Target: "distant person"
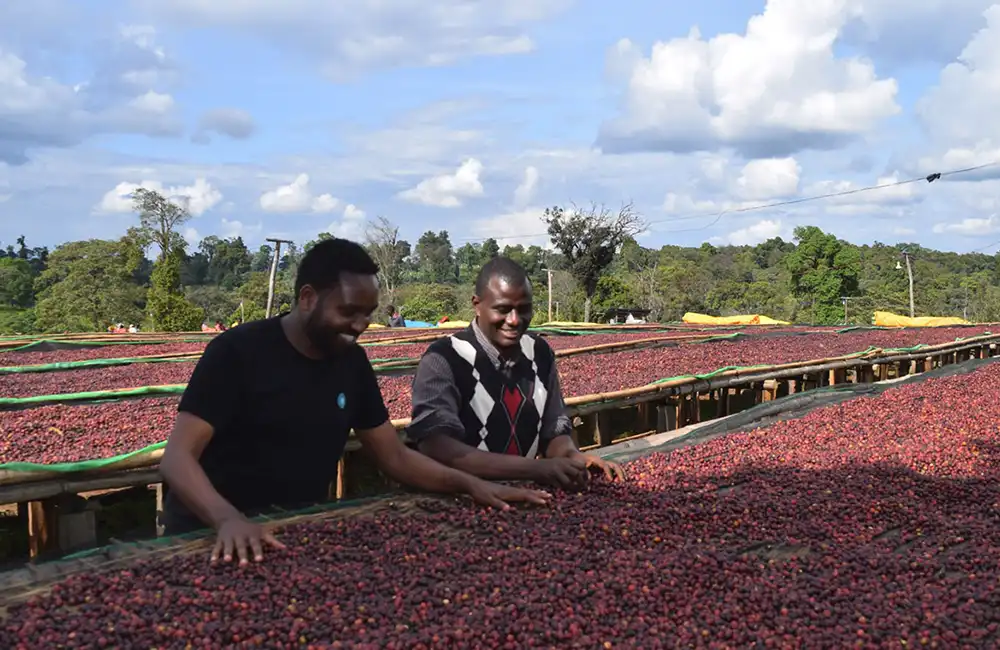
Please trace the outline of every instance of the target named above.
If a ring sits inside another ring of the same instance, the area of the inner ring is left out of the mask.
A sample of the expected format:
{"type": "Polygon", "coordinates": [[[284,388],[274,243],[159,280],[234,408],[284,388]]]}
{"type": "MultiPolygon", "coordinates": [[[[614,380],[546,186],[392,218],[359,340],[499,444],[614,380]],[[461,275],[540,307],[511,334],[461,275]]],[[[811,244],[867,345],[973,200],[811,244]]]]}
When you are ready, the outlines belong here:
{"type": "Polygon", "coordinates": [[[217,332],[222,332],[227,330],[226,326],[223,324],[221,320],[217,320],[214,327],[217,332]]]}
{"type": "Polygon", "coordinates": [[[602,471],[610,479],[625,476],[618,465],[579,451],[571,436],[573,427],[565,409],[553,350],[543,338],[526,333],[533,316],[532,286],[524,268],[508,258],[496,257],[485,264],[477,276],[473,301],[476,316],[467,328],[431,344],[419,362],[412,388],[412,420],[406,432],[422,452],[444,464],[490,480],[528,480],[570,488],[580,487],[588,481],[590,468],[602,471]]]}
{"type": "Polygon", "coordinates": [[[544,505],[550,497],[547,493],[497,484],[445,466],[404,445],[390,421],[373,368],[357,338],[366,330],[378,305],[378,267],[361,245],[342,239],[328,239],[311,248],[301,260],[295,282],[293,307],[289,313],[252,322],[219,335],[209,342],[188,383],[159,468],[168,489],[162,520],[168,536],[210,526],[218,533],[211,559],[261,560],[263,546],[281,547],[280,541],[249,517],[277,508],[288,511],[324,501],[352,429],[385,474],[398,483],[433,492],[470,494],[477,502],[506,510],[508,502],[525,501],[544,505]]]}
{"type": "Polygon", "coordinates": [[[388,327],[406,327],[405,320],[394,305],[388,305],[387,312],[389,316],[388,327]]]}

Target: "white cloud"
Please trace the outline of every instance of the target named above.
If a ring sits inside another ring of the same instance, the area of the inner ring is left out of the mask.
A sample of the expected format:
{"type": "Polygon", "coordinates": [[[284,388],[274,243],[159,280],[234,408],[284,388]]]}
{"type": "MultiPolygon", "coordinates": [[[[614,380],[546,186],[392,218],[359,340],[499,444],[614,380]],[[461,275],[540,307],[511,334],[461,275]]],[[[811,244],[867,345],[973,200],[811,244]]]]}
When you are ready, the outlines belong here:
{"type": "Polygon", "coordinates": [[[743,198],[758,200],[791,196],[797,193],[800,178],[801,168],[797,161],[791,157],[784,158],[760,159],[748,162],[743,168],[741,175],[736,182],[736,190],[743,198]]]}
{"type": "Polygon", "coordinates": [[[110,51],[101,54],[92,77],[82,82],[65,83],[51,77],[43,76],[16,53],[0,44],[0,161],[20,165],[27,161],[29,152],[44,147],[67,147],[77,145],[92,135],[110,133],[126,133],[156,136],[176,136],[183,130],[172,95],[152,86],[169,80],[170,64],[164,52],[153,41],[155,30],[133,27],[120,29],[109,42],[110,51]]]}
{"type": "Polygon", "coordinates": [[[289,0],[279,3],[259,1],[243,2],[219,2],[215,0],[145,0],[144,4],[163,16],[188,26],[230,28],[250,33],[289,50],[306,55],[318,62],[321,69],[337,79],[353,76],[357,72],[388,66],[440,66],[468,57],[518,54],[531,51],[535,46],[525,31],[528,25],[558,14],[571,4],[573,0],[440,0],[430,4],[413,0],[398,0],[391,2],[371,2],[364,0],[289,0]]]}
{"type": "Polygon", "coordinates": [[[811,184],[802,193],[808,196],[821,196],[831,194],[843,194],[825,199],[815,204],[830,214],[851,215],[884,213],[894,213],[901,216],[903,208],[922,202],[925,197],[918,189],[918,185],[914,183],[898,184],[904,179],[897,171],[890,175],[877,178],[873,184],[827,180],[811,184]],[[878,189],[864,191],[867,187],[882,186],[878,189]]]}
{"type": "MultiPolygon", "coordinates": [[[[1000,160],[1000,122],[995,118],[1000,112],[1000,2],[983,12],[987,25],[974,35],[956,60],[943,68],[938,83],[917,103],[917,114],[941,153],[922,160],[921,169],[929,171],[945,171],[950,168],[961,168],[1000,160]]],[[[996,177],[1000,172],[1000,166],[984,172],[980,177],[996,177]]],[[[971,175],[962,178],[972,179],[971,175]]]]}
{"type": "Polygon", "coordinates": [[[366,216],[365,212],[353,204],[349,204],[344,208],[343,218],[351,220],[364,220],[366,216]]]}
{"type": "Polygon", "coordinates": [[[327,228],[327,231],[334,236],[355,241],[361,241],[365,233],[366,213],[362,210],[353,204],[348,204],[344,209],[341,220],[332,222],[327,228]]]}
{"type": "Polygon", "coordinates": [[[730,233],[724,238],[726,243],[737,246],[750,246],[758,244],[772,238],[781,236],[787,234],[780,220],[773,220],[765,219],[746,227],[730,233]]]}
{"type": "Polygon", "coordinates": [[[480,177],[483,167],[480,161],[474,158],[470,158],[463,162],[453,174],[444,174],[426,179],[413,188],[399,193],[398,197],[411,202],[431,206],[449,208],[460,207],[465,199],[478,197],[483,195],[484,190],[480,177]]]}
{"type": "Polygon", "coordinates": [[[892,229],[892,234],[898,236],[909,236],[917,234],[917,231],[914,229],[906,227],[897,227],[892,229]]]}
{"type": "Polygon", "coordinates": [[[155,191],[172,201],[187,208],[192,216],[200,216],[217,205],[223,198],[222,193],[203,178],[198,178],[192,185],[165,187],[160,181],[144,180],[140,183],[122,182],[104,194],[94,211],[100,213],[133,213],[133,202],[131,196],[136,189],[141,188],[155,191]]]}
{"type": "Polygon", "coordinates": [[[220,237],[227,238],[244,237],[259,235],[264,226],[260,223],[256,225],[248,226],[239,220],[227,220],[224,216],[221,220],[221,224],[220,237]]]}
{"type": "Polygon", "coordinates": [[[185,227],[183,231],[183,236],[189,247],[195,247],[201,241],[202,237],[196,229],[192,227],[185,227]]]}
{"type": "Polygon", "coordinates": [[[332,212],[339,208],[341,202],[330,194],[314,195],[310,187],[310,178],[308,174],[301,173],[291,183],[266,192],[260,196],[259,205],[264,212],[281,213],[303,213],[307,212],[320,213],[327,213],[332,212]]]}
{"type": "Polygon", "coordinates": [[[654,44],[648,58],[626,39],[619,43],[608,56],[625,60],[616,67],[628,70],[622,115],[602,125],[597,142],[607,152],[658,150],[684,152],[734,147],[750,157],[781,156],[807,148],[834,148],[872,129],[880,120],[898,114],[896,80],[878,78],[872,63],[859,57],[837,58],[833,45],[848,22],[859,15],[860,3],[843,1],[799,2],[792,0],[768,0],[764,12],[749,19],[745,35],[721,34],[704,41],[695,27],[687,37],[654,44]]]}
{"type": "Polygon", "coordinates": [[[547,225],[543,218],[544,208],[536,207],[531,207],[508,212],[488,218],[476,220],[472,226],[472,233],[477,239],[495,238],[501,250],[508,245],[514,246],[519,245],[526,246],[537,245],[548,249],[551,245],[547,232],[547,225]]]}
{"type": "Polygon", "coordinates": [[[940,234],[955,234],[970,237],[990,235],[1000,232],[1000,219],[995,214],[987,218],[966,218],[958,222],[952,223],[938,223],[934,225],[933,232],[940,234]]]}
{"type": "Polygon", "coordinates": [[[200,118],[198,128],[192,139],[200,143],[209,143],[211,133],[222,134],[234,139],[241,140],[249,138],[256,129],[255,121],[249,113],[241,109],[231,108],[220,108],[207,111],[200,118]]]}
{"type": "Polygon", "coordinates": [[[539,173],[537,168],[533,166],[528,166],[524,172],[524,177],[522,181],[515,191],[514,196],[514,205],[518,207],[523,207],[532,201],[537,190],[539,179],[539,173]]]}

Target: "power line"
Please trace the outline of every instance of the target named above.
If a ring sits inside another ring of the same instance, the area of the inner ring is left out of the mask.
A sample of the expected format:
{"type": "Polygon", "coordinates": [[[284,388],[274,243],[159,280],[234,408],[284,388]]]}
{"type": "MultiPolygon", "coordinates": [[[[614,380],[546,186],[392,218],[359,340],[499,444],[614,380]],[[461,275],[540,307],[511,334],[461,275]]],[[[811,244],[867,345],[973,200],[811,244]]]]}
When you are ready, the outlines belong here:
{"type": "MultiPolygon", "coordinates": [[[[784,200],[765,204],[727,209],[717,213],[714,220],[702,227],[674,230],[671,232],[694,232],[708,229],[718,223],[724,216],[778,208],[834,198],[871,192],[922,182],[930,183],[943,178],[972,172],[991,167],[1000,165],[1000,160],[943,172],[935,172],[928,175],[896,181],[889,183],[879,184],[793,199],[784,200]]],[[[546,232],[529,234],[461,239],[455,241],[481,242],[487,239],[502,239],[506,240],[525,239],[549,236],[546,232]]],[[[702,213],[678,217],[672,217],[648,221],[647,225],[710,217],[711,214],[702,213]]],[[[989,246],[1000,244],[999,241],[989,246]]]]}

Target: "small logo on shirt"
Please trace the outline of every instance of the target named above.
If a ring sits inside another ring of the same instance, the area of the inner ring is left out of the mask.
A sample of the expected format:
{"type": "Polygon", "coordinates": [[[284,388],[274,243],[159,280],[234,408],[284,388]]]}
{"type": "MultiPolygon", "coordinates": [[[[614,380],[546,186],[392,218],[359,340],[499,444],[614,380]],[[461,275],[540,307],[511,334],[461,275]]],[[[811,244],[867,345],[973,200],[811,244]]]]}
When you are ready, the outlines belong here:
{"type": "Polygon", "coordinates": [[[340,393],[337,397],[337,404],[339,408],[343,410],[346,405],[346,397],[344,393],[340,393]]]}

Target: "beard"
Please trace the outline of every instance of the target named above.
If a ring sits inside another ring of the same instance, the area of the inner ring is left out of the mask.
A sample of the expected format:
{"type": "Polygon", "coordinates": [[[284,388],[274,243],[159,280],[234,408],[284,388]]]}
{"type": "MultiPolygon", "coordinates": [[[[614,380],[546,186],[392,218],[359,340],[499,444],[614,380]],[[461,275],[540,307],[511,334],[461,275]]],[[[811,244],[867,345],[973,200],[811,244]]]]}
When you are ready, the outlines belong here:
{"type": "Polygon", "coordinates": [[[320,310],[315,310],[307,319],[305,325],[305,333],[311,345],[319,351],[323,356],[328,358],[338,356],[356,343],[357,338],[352,332],[346,332],[322,322],[320,318],[320,310]]]}

